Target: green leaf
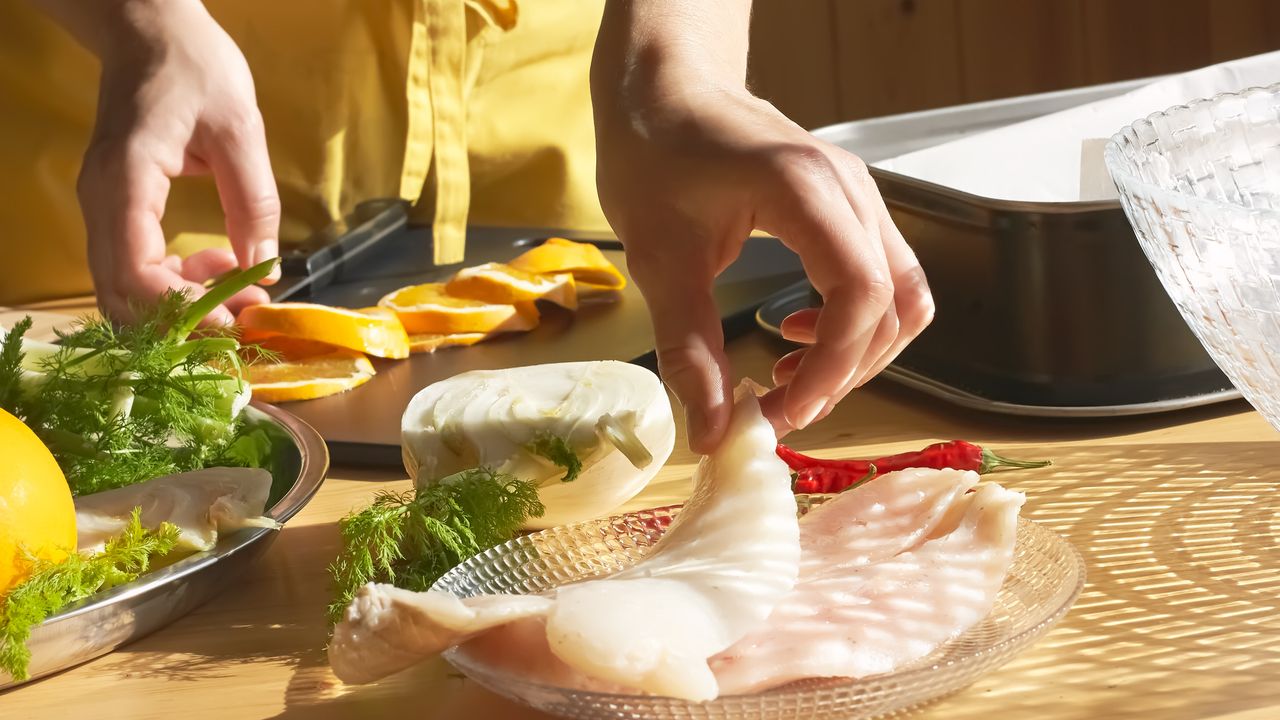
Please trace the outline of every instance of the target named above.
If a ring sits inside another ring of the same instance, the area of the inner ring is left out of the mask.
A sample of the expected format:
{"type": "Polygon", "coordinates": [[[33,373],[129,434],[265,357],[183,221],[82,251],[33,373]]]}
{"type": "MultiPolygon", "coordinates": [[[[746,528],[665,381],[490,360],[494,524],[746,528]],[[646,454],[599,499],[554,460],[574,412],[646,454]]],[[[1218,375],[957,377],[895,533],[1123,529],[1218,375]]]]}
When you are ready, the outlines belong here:
{"type": "Polygon", "coordinates": [[[565,473],[561,480],[563,482],[570,482],[576,479],[582,470],[582,461],[570,446],[566,440],[549,433],[540,433],[525,447],[530,453],[543,458],[564,469],[565,473]]]}
{"type": "Polygon", "coordinates": [[[338,622],[359,588],[370,582],[388,583],[407,589],[423,592],[457,564],[479,552],[510,539],[532,517],[540,517],[545,510],[532,483],[482,468],[458,473],[426,487],[404,493],[380,492],[369,507],[347,516],[338,524],[343,548],[330,568],[335,596],[328,610],[331,622],[338,622]]]}
{"type": "Polygon", "coordinates": [[[179,532],[176,526],[166,523],[154,530],[145,529],[140,522],[140,509],[135,509],[123,532],[106,543],[101,553],[88,557],[74,552],[61,562],[34,560],[32,574],[0,600],[0,669],[19,681],[27,679],[30,656],[26,643],[33,628],[64,608],[117,585],[134,580],[148,570],[152,561],[171,552],[176,545],[179,532]]]}

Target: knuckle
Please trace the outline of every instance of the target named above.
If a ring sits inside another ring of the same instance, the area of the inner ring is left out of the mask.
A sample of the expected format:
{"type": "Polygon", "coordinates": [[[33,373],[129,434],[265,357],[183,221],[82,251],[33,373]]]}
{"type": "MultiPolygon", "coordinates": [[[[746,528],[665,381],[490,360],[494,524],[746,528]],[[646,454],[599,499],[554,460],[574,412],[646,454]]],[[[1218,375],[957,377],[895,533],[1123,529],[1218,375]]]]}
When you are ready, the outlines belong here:
{"type": "Polygon", "coordinates": [[[261,222],[278,222],[282,214],[282,207],[278,194],[265,192],[247,198],[243,210],[247,218],[261,222]]]}
{"type": "Polygon", "coordinates": [[[878,271],[872,270],[865,274],[860,285],[860,299],[869,306],[884,311],[894,300],[895,290],[894,285],[888,276],[878,271]]]}
{"type": "Polygon", "coordinates": [[[897,283],[896,298],[902,330],[913,336],[917,335],[932,322],[936,309],[934,300],[922,269],[918,265],[903,276],[897,283]]]}
{"type": "Polygon", "coordinates": [[[707,392],[706,374],[714,365],[714,359],[707,348],[687,344],[662,346],[658,351],[659,371],[664,380],[686,401],[691,399],[690,395],[701,396],[707,392]]]}
{"type": "Polygon", "coordinates": [[[844,165],[847,171],[855,182],[862,185],[873,182],[868,166],[862,158],[856,155],[847,152],[844,157],[844,165]]]}
{"type": "Polygon", "coordinates": [[[229,106],[214,120],[210,122],[209,131],[213,138],[219,142],[238,145],[249,144],[265,134],[265,127],[261,112],[253,103],[242,103],[229,106]]]}
{"type": "Polygon", "coordinates": [[[784,147],[771,155],[768,161],[772,172],[781,179],[783,186],[799,197],[825,196],[838,191],[836,167],[830,157],[818,147],[801,144],[792,144],[784,147]]]}

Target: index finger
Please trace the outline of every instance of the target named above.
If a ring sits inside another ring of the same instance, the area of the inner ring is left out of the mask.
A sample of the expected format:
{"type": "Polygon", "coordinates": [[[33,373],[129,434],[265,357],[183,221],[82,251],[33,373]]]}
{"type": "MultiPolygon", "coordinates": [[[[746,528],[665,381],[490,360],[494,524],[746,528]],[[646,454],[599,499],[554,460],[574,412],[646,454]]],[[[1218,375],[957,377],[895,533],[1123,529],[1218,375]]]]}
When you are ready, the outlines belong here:
{"type": "MultiPolygon", "coordinates": [[[[169,191],[169,179],[159,164],[144,154],[117,146],[97,146],[87,152],[77,184],[77,191],[85,223],[91,272],[99,305],[103,312],[116,321],[134,320],[134,303],[152,302],[168,289],[187,289],[194,298],[204,293],[203,287],[187,280],[166,259],[166,240],[160,223],[169,191]]],[[[221,307],[210,320],[217,322],[228,322],[233,318],[221,307]]]]}
{"type": "Polygon", "coordinates": [[[893,291],[886,259],[878,238],[870,235],[846,199],[842,196],[837,200],[825,203],[806,197],[795,205],[796,210],[783,229],[788,245],[797,251],[810,281],[823,298],[823,305],[814,328],[814,343],[805,355],[788,386],[784,406],[788,423],[795,428],[805,428],[832,400],[837,400],[850,380],[893,296],[893,291]]]}

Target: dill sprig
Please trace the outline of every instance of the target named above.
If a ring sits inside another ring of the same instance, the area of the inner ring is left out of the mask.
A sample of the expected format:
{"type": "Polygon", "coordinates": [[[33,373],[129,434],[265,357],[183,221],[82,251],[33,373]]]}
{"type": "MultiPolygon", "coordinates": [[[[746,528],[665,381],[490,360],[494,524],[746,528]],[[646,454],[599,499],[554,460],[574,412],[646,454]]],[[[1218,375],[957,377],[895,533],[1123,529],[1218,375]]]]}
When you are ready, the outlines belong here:
{"type": "Polygon", "coordinates": [[[122,533],[106,542],[101,553],[90,556],[73,553],[61,561],[34,560],[32,574],[0,600],[0,669],[19,681],[27,679],[30,652],[26,644],[32,629],[60,610],[100,592],[135,579],[148,570],[152,560],[170,553],[177,543],[179,532],[175,525],[164,523],[154,530],[143,528],[140,518],[140,509],[135,509],[122,533]]]}
{"type": "Polygon", "coordinates": [[[583,464],[581,460],[565,439],[550,433],[543,432],[538,434],[527,446],[528,451],[535,455],[539,456],[564,469],[566,473],[561,477],[561,482],[570,482],[576,479],[582,470],[583,464]]]}
{"type": "Polygon", "coordinates": [[[34,431],[56,457],[74,494],[82,495],[125,486],[163,475],[202,468],[229,456],[228,449],[246,432],[235,401],[244,389],[238,342],[232,329],[211,330],[193,337],[198,322],[223,299],[268,274],[273,261],[231,274],[196,301],[185,291],[168,291],[151,306],[135,308],[136,322],[118,326],[107,319],[83,318],[71,332],[60,332],[57,347],[45,346],[36,356],[24,358],[20,339],[26,328],[16,327],[6,335],[0,354],[0,402],[34,431]]]}
{"type": "Polygon", "coordinates": [[[31,316],[26,316],[15,324],[14,328],[6,333],[0,347],[0,408],[13,413],[21,397],[21,381],[22,371],[21,365],[23,357],[22,339],[32,326],[33,322],[31,316]]]}
{"type": "Polygon", "coordinates": [[[465,471],[411,492],[380,492],[370,506],[346,517],[338,523],[343,549],[330,568],[336,597],[328,608],[331,622],[337,623],[359,588],[370,582],[388,583],[409,590],[424,591],[459,562],[513,537],[530,517],[540,517],[544,511],[535,484],[483,468],[465,471]]]}

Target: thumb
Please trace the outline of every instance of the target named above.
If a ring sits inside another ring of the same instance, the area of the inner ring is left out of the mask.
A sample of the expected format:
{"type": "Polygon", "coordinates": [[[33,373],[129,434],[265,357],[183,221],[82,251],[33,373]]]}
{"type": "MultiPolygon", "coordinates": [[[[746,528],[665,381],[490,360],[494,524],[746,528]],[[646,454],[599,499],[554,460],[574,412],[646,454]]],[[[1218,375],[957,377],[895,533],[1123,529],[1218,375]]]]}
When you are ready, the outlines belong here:
{"type": "MultiPolygon", "coordinates": [[[[269,158],[261,116],[254,110],[251,119],[214,133],[205,158],[214,175],[226,220],[226,228],[230,242],[241,267],[250,267],[277,256],[281,205],[269,158]]],[[[279,278],[278,266],[266,280],[273,281],[279,278]]]]}
{"type": "Polygon", "coordinates": [[[659,370],[663,380],[685,408],[687,433],[690,449],[701,454],[709,453],[718,445],[728,424],[732,405],[728,361],[724,351],[723,332],[717,307],[710,293],[710,282],[700,284],[688,277],[675,278],[668,267],[668,275],[646,286],[638,282],[644,292],[651,314],[655,332],[659,370]]]}

